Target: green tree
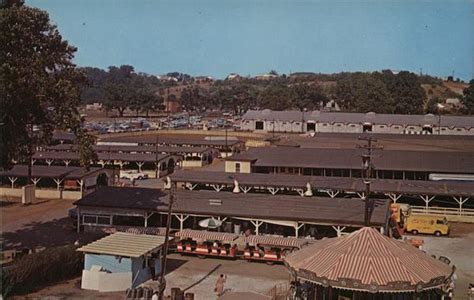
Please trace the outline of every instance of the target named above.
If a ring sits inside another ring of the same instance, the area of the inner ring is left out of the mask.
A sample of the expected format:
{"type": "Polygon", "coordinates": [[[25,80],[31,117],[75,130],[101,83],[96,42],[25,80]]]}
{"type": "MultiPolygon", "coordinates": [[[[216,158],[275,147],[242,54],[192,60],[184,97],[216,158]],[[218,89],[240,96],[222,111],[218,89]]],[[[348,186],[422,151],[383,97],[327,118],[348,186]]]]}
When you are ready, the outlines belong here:
{"type": "Polygon", "coordinates": [[[76,49],[63,40],[56,26],[51,24],[48,14],[44,11],[24,5],[22,1],[2,1],[3,6],[0,10],[0,68],[1,122],[1,147],[0,152],[2,168],[10,167],[13,161],[29,161],[36,147],[48,143],[55,128],[71,129],[76,133],[80,127],[80,116],[77,110],[80,99],[79,86],[85,83],[85,78],[82,73],[78,71],[72,61],[76,49]]]}
{"type": "Polygon", "coordinates": [[[426,99],[426,94],[421,85],[418,77],[416,74],[406,71],[399,72],[398,74],[394,74],[390,71],[383,71],[380,78],[383,80],[388,89],[393,100],[393,113],[406,114],[419,114],[423,113],[423,110],[426,99]]]}
{"type": "Polygon", "coordinates": [[[320,104],[324,104],[323,105],[329,101],[328,97],[324,93],[319,85],[315,84],[302,83],[291,86],[290,92],[293,97],[292,101],[291,101],[294,108],[298,108],[300,110],[306,109],[311,110],[320,109],[320,104]]]}
{"type": "Polygon", "coordinates": [[[335,93],[338,102],[346,111],[362,112],[393,113],[393,100],[383,81],[375,76],[367,73],[353,73],[338,81],[335,93]]]}
{"type": "Polygon", "coordinates": [[[461,100],[468,114],[471,115],[474,111],[474,79],[472,79],[471,81],[470,79],[469,86],[465,89],[463,91],[463,96],[461,100]]]}

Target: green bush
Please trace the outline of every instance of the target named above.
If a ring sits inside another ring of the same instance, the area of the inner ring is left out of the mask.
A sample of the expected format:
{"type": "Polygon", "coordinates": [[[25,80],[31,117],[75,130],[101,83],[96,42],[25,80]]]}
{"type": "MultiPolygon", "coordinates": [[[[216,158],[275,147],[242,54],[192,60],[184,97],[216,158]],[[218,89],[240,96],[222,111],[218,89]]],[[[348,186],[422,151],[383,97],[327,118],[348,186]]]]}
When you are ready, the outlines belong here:
{"type": "Polygon", "coordinates": [[[76,277],[81,274],[83,267],[83,254],[76,251],[76,246],[63,246],[59,247],[48,248],[43,251],[24,256],[13,262],[15,263],[2,271],[2,286],[1,288],[3,297],[10,295],[19,295],[31,292],[48,285],[64,280],[76,277]]]}

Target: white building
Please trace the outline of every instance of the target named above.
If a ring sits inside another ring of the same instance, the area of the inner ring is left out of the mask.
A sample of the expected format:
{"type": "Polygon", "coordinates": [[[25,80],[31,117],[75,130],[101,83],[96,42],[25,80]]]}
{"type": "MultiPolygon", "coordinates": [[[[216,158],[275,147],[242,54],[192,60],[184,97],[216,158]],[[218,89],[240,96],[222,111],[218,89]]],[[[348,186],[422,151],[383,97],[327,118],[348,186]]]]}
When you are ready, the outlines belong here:
{"type": "Polygon", "coordinates": [[[378,114],[372,112],[366,113],[350,113],[315,111],[283,111],[261,110],[250,110],[242,117],[241,130],[252,131],[300,133],[313,132],[317,133],[321,132],[340,133],[358,133],[367,132],[397,134],[432,134],[455,135],[474,135],[474,117],[470,116],[442,116],[432,114],[422,115],[378,114]]]}

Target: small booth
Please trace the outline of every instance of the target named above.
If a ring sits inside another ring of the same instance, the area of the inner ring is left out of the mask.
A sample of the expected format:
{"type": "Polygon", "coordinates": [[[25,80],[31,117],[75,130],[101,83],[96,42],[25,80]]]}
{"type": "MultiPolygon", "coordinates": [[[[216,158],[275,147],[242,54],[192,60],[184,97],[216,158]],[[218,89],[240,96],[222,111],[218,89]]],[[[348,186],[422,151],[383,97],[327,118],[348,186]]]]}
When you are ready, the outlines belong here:
{"type": "Polygon", "coordinates": [[[149,279],[155,278],[160,271],[160,264],[163,246],[165,237],[152,235],[117,232],[82,247],[77,250],[85,253],[85,256],[81,287],[83,289],[94,290],[102,292],[119,291],[124,291],[130,288],[135,288],[149,279]]]}

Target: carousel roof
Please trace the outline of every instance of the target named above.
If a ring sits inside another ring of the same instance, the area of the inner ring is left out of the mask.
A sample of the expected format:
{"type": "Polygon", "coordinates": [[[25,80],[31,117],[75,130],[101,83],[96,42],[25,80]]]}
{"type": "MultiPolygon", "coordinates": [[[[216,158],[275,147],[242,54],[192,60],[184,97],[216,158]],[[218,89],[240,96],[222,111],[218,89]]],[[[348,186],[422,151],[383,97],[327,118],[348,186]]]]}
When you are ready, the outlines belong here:
{"type": "Polygon", "coordinates": [[[301,278],[326,286],[347,289],[376,292],[396,292],[419,291],[427,289],[441,287],[453,272],[453,268],[445,263],[435,259],[422,251],[403,241],[395,240],[383,235],[374,228],[365,227],[346,236],[321,240],[288,255],[285,260],[287,265],[301,278]]]}

